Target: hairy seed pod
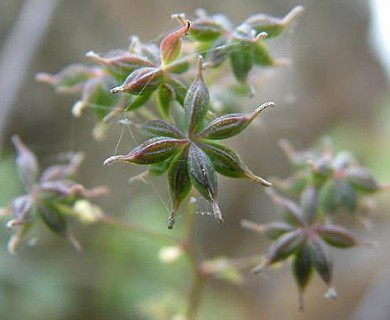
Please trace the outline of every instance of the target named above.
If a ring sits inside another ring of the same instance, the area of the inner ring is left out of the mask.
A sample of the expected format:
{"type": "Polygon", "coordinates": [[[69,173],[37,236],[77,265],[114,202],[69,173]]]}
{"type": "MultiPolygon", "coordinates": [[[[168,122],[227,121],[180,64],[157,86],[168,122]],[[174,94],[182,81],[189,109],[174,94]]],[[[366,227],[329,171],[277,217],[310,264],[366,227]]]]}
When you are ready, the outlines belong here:
{"type": "Polygon", "coordinates": [[[184,145],[188,144],[188,141],[184,139],[177,139],[165,137],[157,137],[148,140],[139,146],[130,151],[127,155],[118,155],[110,157],[104,161],[104,164],[107,165],[117,162],[125,163],[140,164],[151,164],[161,162],[165,160],[173,155],[179,151],[184,145]]]}
{"type": "Polygon", "coordinates": [[[219,117],[214,120],[204,129],[197,135],[197,139],[205,139],[220,140],[229,138],[234,136],[238,134],[251,124],[252,121],[264,110],[268,107],[273,107],[275,103],[271,102],[267,102],[255,109],[252,113],[248,114],[240,113],[230,114],[219,117]]]}
{"type": "Polygon", "coordinates": [[[190,138],[202,124],[208,110],[209,98],[209,93],[205,83],[203,79],[202,72],[202,60],[199,56],[198,65],[198,70],[197,77],[188,90],[184,100],[184,104],[186,125],[188,129],[189,134],[190,138]]]}
{"type": "Polygon", "coordinates": [[[130,93],[136,95],[140,95],[145,94],[149,92],[153,92],[161,83],[163,77],[163,73],[161,69],[153,67],[143,67],[133,71],[125,80],[122,85],[115,87],[111,89],[111,93],[115,93],[122,92],[130,93]]]}
{"type": "Polygon", "coordinates": [[[200,19],[195,21],[194,21],[189,32],[190,36],[196,41],[205,42],[209,42],[214,40],[221,36],[225,31],[224,26],[218,22],[210,19],[200,19]]]}
{"type": "Polygon", "coordinates": [[[337,226],[327,225],[325,226],[319,226],[315,229],[318,235],[327,243],[332,246],[340,248],[347,248],[359,245],[361,242],[355,238],[351,232],[347,229],[343,227],[337,226]]]}

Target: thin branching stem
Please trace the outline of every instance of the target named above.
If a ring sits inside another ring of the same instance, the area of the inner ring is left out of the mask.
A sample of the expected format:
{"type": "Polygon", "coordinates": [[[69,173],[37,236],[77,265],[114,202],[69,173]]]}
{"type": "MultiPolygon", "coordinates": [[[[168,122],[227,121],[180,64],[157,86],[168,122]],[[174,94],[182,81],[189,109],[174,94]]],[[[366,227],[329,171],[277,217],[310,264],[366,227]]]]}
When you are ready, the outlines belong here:
{"type": "Polygon", "coordinates": [[[140,226],[135,225],[111,216],[105,215],[98,220],[102,224],[118,227],[132,232],[139,235],[162,242],[172,244],[178,243],[179,240],[171,236],[159,233],[140,226]]]}

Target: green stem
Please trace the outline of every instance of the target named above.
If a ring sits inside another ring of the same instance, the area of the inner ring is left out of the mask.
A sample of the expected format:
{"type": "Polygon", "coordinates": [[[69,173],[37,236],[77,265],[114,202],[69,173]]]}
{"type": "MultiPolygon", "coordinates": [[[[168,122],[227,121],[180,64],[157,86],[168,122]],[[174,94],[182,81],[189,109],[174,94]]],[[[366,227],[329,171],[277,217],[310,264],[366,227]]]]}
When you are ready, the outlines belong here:
{"type": "Polygon", "coordinates": [[[179,242],[178,239],[168,235],[161,234],[145,228],[131,224],[116,218],[110,216],[104,215],[99,220],[100,223],[104,224],[122,228],[132,232],[139,235],[152,239],[162,242],[165,242],[170,244],[174,244],[179,242]]]}
{"type": "Polygon", "coordinates": [[[195,320],[197,316],[199,309],[201,301],[201,297],[206,283],[207,278],[206,274],[201,272],[198,268],[196,274],[195,272],[195,277],[190,291],[188,308],[187,313],[187,319],[190,320],[195,320]]]}

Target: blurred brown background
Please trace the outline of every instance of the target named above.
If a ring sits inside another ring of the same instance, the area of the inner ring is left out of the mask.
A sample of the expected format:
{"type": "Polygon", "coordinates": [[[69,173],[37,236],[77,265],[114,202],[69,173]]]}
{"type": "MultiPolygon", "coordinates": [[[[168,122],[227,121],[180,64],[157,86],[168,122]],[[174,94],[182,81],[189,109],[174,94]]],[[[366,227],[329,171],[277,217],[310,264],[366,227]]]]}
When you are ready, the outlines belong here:
{"type": "MultiPolygon", "coordinates": [[[[287,0],[189,1],[61,0],[57,5],[47,32],[27,69],[21,88],[2,128],[3,162],[0,173],[2,206],[18,189],[12,167],[12,148],[8,140],[13,133],[18,133],[39,156],[43,164],[52,163],[59,152],[84,149],[88,157],[80,177],[86,185],[108,184],[112,191],[100,204],[113,215],[125,216],[158,230],[165,227],[166,213],[159,197],[149,185],[127,186],[126,177],[140,172],[138,168],[120,167],[102,168],[102,160],[114,151],[121,129],[111,128],[105,141],[98,143],[91,139],[92,118],[74,119],[70,113],[73,98],[56,95],[53,90],[34,81],[34,74],[41,71],[54,72],[71,62],[86,62],[85,53],[90,50],[101,51],[126,46],[128,37],[134,33],[147,42],[175,27],[170,17],[171,13],[184,12],[191,18],[196,8],[202,7],[212,13],[223,12],[237,23],[254,13],[262,12],[282,16],[299,3],[307,8],[293,30],[270,45],[274,56],[291,58],[292,63],[289,67],[272,70],[266,83],[258,89],[255,97],[243,100],[250,110],[261,102],[273,100],[278,107],[264,115],[253,129],[229,142],[253,170],[261,175],[285,177],[290,172],[286,160],[276,142],[282,137],[287,137],[299,148],[306,148],[326,133],[335,138],[336,148],[349,148],[375,173],[380,181],[390,181],[389,120],[390,103],[384,71],[370,49],[368,40],[370,20],[369,3],[363,0],[291,1],[287,0]]],[[[158,245],[125,233],[105,228],[88,228],[75,226],[75,233],[80,237],[85,248],[83,254],[75,254],[64,242],[49,234],[41,237],[35,247],[22,249],[17,257],[8,257],[5,244],[10,233],[2,226],[0,253],[0,319],[149,319],[143,310],[148,298],[162,299],[170,291],[185,295],[188,285],[184,267],[163,265],[157,260],[158,245]]],[[[307,310],[303,313],[297,311],[295,285],[287,265],[277,270],[267,270],[264,277],[247,274],[245,284],[238,286],[211,280],[202,301],[201,319],[390,319],[390,302],[389,243],[388,195],[379,197],[371,231],[356,223],[354,231],[364,239],[380,241],[380,248],[372,250],[364,248],[334,253],[335,267],[335,282],[340,298],[332,302],[322,298],[325,288],[317,278],[306,293],[307,310]]],[[[268,244],[263,238],[240,229],[238,222],[244,217],[263,222],[273,219],[275,209],[263,193],[250,182],[222,179],[220,204],[226,218],[222,227],[207,217],[198,216],[196,228],[199,249],[204,257],[223,255],[235,257],[262,252],[268,244]]],[[[0,5],[0,56],[25,2],[17,0],[1,0],[0,5]]],[[[167,203],[164,178],[153,182],[167,203]]],[[[120,150],[126,150],[131,137],[125,136],[120,145],[120,150]]],[[[153,310],[154,303],[146,306],[153,310]]],[[[4,84],[0,92],[8,89],[4,84]]]]}

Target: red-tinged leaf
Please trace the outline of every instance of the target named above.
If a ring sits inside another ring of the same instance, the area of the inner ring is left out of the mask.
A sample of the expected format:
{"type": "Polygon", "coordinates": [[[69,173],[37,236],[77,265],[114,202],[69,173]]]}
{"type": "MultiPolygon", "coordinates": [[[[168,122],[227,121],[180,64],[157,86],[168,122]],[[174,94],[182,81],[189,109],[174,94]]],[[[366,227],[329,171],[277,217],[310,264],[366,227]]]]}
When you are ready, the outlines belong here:
{"type": "Polygon", "coordinates": [[[72,153],[68,155],[68,163],[64,164],[54,165],[50,166],[43,171],[40,178],[40,183],[44,182],[69,178],[73,176],[77,171],[85,158],[84,154],[81,152],[75,152],[77,153],[72,153]]]}
{"type": "Polygon", "coordinates": [[[208,110],[209,98],[209,93],[206,85],[203,79],[202,72],[202,60],[203,59],[199,58],[198,65],[198,70],[197,77],[188,90],[184,102],[186,125],[188,129],[189,136],[192,137],[196,132],[198,128],[202,126],[203,122],[208,110]]]}
{"type": "Polygon", "coordinates": [[[268,107],[273,107],[275,103],[271,102],[267,102],[255,109],[252,113],[248,114],[241,113],[231,114],[225,115],[215,119],[204,129],[196,137],[200,139],[205,139],[220,140],[229,138],[234,136],[242,132],[245,128],[249,126],[252,121],[264,110],[268,107]]]}
{"type": "Polygon", "coordinates": [[[136,95],[140,95],[149,93],[155,91],[161,83],[163,77],[163,73],[161,69],[153,67],[143,67],[133,71],[125,80],[122,85],[115,87],[111,89],[111,93],[115,93],[122,92],[130,93],[136,95]]]}
{"type": "Polygon", "coordinates": [[[39,172],[39,168],[37,159],[35,155],[21,140],[18,136],[15,135],[11,138],[17,152],[16,163],[17,169],[20,177],[23,182],[28,186],[32,186],[36,182],[39,172]]]}
{"type": "Polygon", "coordinates": [[[171,198],[172,200],[172,210],[168,222],[168,228],[171,229],[174,225],[176,213],[180,205],[185,198],[191,190],[191,181],[188,172],[187,164],[188,152],[188,148],[186,148],[173,159],[169,171],[168,178],[171,198]]]}
{"type": "Polygon", "coordinates": [[[378,183],[374,177],[371,172],[370,173],[367,169],[360,167],[351,167],[347,169],[346,169],[344,174],[346,178],[356,189],[364,192],[371,193],[378,191],[380,187],[378,183]]]}
{"type": "Polygon", "coordinates": [[[115,51],[110,51],[102,55],[96,53],[91,51],[86,54],[87,57],[92,59],[95,62],[107,68],[111,72],[117,75],[121,76],[129,74],[135,70],[142,67],[152,67],[153,63],[141,56],[129,53],[129,51],[125,50],[113,50],[115,51]]]}
{"type": "Polygon", "coordinates": [[[303,243],[305,239],[305,237],[301,229],[298,229],[284,234],[280,237],[273,243],[265,257],[265,260],[263,264],[257,267],[253,270],[255,273],[260,272],[263,268],[268,266],[274,263],[284,260],[290,256],[290,255],[299,250],[303,243]]]}
{"type": "Polygon", "coordinates": [[[273,38],[278,36],[284,32],[297,18],[303,11],[305,9],[301,6],[297,6],[290,11],[285,17],[279,18],[271,16],[264,14],[257,14],[252,16],[247,19],[244,23],[254,30],[256,33],[265,32],[268,34],[267,38],[273,38]]]}
{"type": "Polygon", "coordinates": [[[216,171],[221,174],[229,177],[238,178],[247,178],[259,183],[267,187],[271,185],[269,182],[255,175],[249,170],[236,153],[228,148],[221,145],[215,142],[202,140],[198,145],[210,158],[216,171]]]}
{"type": "Polygon", "coordinates": [[[359,245],[361,242],[347,229],[340,226],[336,226],[328,225],[326,226],[320,226],[315,228],[318,235],[327,243],[332,246],[340,248],[347,248],[359,245]]]}
{"type": "Polygon", "coordinates": [[[168,64],[178,58],[181,52],[182,41],[181,37],[187,33],[191,26],[191,22],[187,20],[184,25],[180,29],[176,31],[171,33],[163,39],[160,45],[160,48],[162,65],[168,64]]]}
{"type": "Polygon", "coordinates": [[[166,121],[157,119],[159,120],[153,120],[145,122],[141,127],[141,130],[144,135],[148,137],[167,137],[180,139],[184,139],[185,137],[184,133],[178,128],[176,127],[172,124],[166,121]]]}
{"type": "Polygon", "coordinates": [[[275,204],[279,206],[284,209],[285,213],[284,219],[285,219],[287,223],[299,226],[303,226],[307,224],[306,223],[303,218],[303,213],[301,208],[293,201],[281,196],[275,192],[275,191],[270,188],[271,189],[266,189],[266,193],[271,197],[275,204]]]}
{"type": "Polygon", "coordinates": [[[111,112],[113,107],[117,105],[120,97],[110,94],[110,88],[118,82],[112,77],[107,75],[103,77],[96,77],[86,82],[83,88],[81,99],[78,103],[77,102],[72,110],[72,112],[75,117],[79,117],[81,115],[81,111],[86,107],[90,107],[100,119],[102,119],[111,112]]]}
{"type": "Polygon", "coordinates": [[[274,240],[278,238],[284,234],[288,232],[293,231],[294,227],[285,223],[281,222],[270,223],[266,224],[260,224],[249,221],[245,219],[241,221],[241,226],[245,228],[253,231],[259,233],[265,233],[268,238],[274,240]]]}
{"type": "Polygon", "coordinates": [[[61,93],[68,93],[75,94],[81,92],[84,85],[87,81],[95,77],[101,73],[101,69],[93,68],[78,64],[73,64],[66,67],[58,73],[53,75],[45,73],[38,73],[36,76],[36,80],[40,82],[49,84],[55,88],[56,92],[61,93]]]}
{"type": "Polygon", "coordinates": [[[104,164],[107,165],[117,162],[125,163],[140,164],[151,164],[161,162],[170,157],[176,153],[180,151],[180,149],[188,143],[188,141],[184,139],[177,139],[165,137],[157,137],[148,140],[139,146],[135,148],[126,155],[118,155],[110,157],[104,161],[104,164]]]}
{"type": "Polygon", "coordinates": [[[33,203],[31,196],[27,195],[22,196],[18,197],[12,201],[12,210],[14,218],[11,223],[11,226],[22,224],[27,222],[26,220],[31,209],[32,209],[33,203]]]}

